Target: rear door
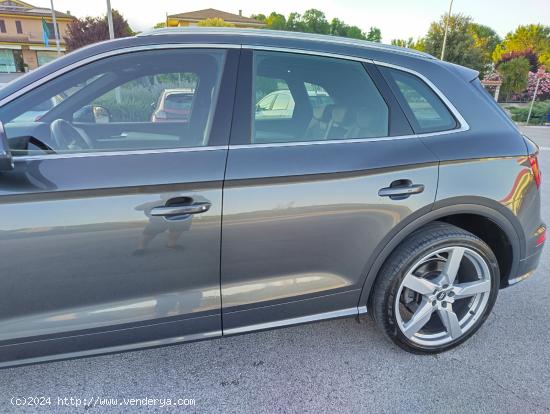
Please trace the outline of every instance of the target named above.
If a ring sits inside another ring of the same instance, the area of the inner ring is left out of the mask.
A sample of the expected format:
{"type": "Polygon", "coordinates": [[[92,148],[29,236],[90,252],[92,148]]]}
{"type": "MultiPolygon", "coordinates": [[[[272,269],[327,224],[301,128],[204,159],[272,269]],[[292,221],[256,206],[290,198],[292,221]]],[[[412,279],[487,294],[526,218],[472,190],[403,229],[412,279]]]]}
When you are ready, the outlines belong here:
{"type": "Polygon", "coordinates": [[[224,188],[224,210],[221,272],[224,334],[356,313],[368,259],[391,229],[412,214],[430,207],[434,201],[437,182],[437,163],[434,157],[414,135],[404,115],[376,69],[369,75],[365,62],[308,54],[255,50],[243,50],[236,108],[224,188]],[[267,113],[268,107],[258,109],[258,104],[269,94],[291,96],[294,105],[282,116],[267,113]]]}
{"type": "Polygon", "coordinates": [[[15,171],[0,174],[0,363],[15,358],[38,358],[54,353],[86,352],[96,348],[111,350],[219,335],[221,331],[221,310],[219,274],[222,193],[239,49],[199,49],[191,47],[185,48],[139,51],[103,58],[64,74],[0,108],[0,119],[4,122],[15,162],[15,171]],[[193,103],[187,117],[170,122],[156,122],[151,116],[166,89],[181,89],[193,94],[193,103]],[[60,103],[33,122],[17,122],[19,116],[56,95],[60,103]],[[91,109],[93,118],[82,121],[82,113],[91,109]]]}

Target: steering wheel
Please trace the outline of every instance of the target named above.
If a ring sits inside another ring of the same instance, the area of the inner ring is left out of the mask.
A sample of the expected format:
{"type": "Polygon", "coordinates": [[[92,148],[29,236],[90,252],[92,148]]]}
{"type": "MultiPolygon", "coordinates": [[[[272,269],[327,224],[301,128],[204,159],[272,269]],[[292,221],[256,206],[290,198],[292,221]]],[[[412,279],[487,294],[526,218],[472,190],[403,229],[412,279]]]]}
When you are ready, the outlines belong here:
{"type": "Polygon", "coordinates": [[[88,137],[81,133],[69,122],[63,119],[57,119],[51,123],[50,128],[52,138],[59,149],[81,150],[93,148],[92,143],[88,137]]]}

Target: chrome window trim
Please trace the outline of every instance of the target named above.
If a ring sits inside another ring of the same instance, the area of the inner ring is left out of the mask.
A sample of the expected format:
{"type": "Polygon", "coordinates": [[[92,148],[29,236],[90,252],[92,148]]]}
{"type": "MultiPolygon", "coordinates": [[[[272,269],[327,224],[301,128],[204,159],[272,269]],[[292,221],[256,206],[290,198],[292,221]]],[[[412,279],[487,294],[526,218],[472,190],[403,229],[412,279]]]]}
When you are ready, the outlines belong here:
{"type": "Polygon", "coordinates": [[[127,155],[141,155],[167,153],[195,152],[208,151],[227,150],[229,146],[226,145],[222,146],[213,146],[191,147],[168,148],[156,149],[131,150],[109,151],[77,152],[79,153],[59,153],[43,154],[19,156],[14,155],[13,158],[14,162],[39,160],[58,159],[93,157],[120,156],[127,155]]]}
{"type": "Polygon", "coordinates": [[[389,63],[355,56],[293,48],[283,48],[268,46],[244,44],[202,43],[166,43],[131,47],[116,49],[86,58],[53,72],[17,91],[0,101],[0,107],[12,101],[31,90],[63,74],[80,67],[107,57],[140,51],[184,48],[189,49],[197,48],[212,49],[243,49],[282,52],[342,59],[388,67],[410,73],[418,77],[427,84],[442,101],[456,118],[460,126],[454,129],[427,133],[395,136],[331,140],[300,141],[292,142],[278,142],[262,144],[238,144],[226,146],[169,148],[165,149],[137,150],[131,150],[62,154],[51,154],[24,156],[13,156],[14,162],[47,159],[56,159],[124,155],[140,155],[149,154],[234,149],[286,147],[316,145],[347,144],[421,138],[457,133],[469,130],[470,126],[453,104],[426,76],[412,69],[389,63]]]}
{"type": "MultiPolygon", "coordinates": [[[[444,103],[459,123],[460,127],[447,131],[455,132],[460,132],[469,130],[470,126],[462,116],[458,110],[440,89],[424,75],[418,72],[408,68],[397,65],[379,61],[373,60],[374,65],[387,67],[409,73],[421,79],[444,103]]],[[[429,136],[435,134],[439,134],[446,131],[437,131],[431,133],[417,134],[420,136],[429,136]]]]}

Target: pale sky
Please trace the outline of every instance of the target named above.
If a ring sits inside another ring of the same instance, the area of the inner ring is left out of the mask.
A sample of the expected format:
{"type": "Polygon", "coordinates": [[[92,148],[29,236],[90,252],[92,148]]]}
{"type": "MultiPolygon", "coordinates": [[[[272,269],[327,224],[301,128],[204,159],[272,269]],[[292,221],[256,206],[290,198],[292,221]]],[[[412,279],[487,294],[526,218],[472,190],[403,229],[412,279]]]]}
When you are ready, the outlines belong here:
{"type": "MultiPolygon", "coordinates": [[[[427,31],[430,23],[446,12],[449,6],[449,0],[313,0],[278,0],[273,2],[253,0],[235,0],[231,1],[207,0],[111,0],[112,7],[120,11],[129,22],[131,27],[137,31],[149,30],[156,23],[165,20],[166,14],[173,14],[208,8],[213,8],[237,14],[240,8],[245,16],[262,13],[268,15],[272,10],[286,15],[293,11],[301,13],[310,8],[315,8],[324,11],[329,21],[336,16],[348,24],[356,25],[366,31],[373,25],[381,29],[384,42],[389,43],[391,39],[423,36],[427,31]]],[[[550,0],[454,0],[453,13],[459,12],[470,16],[478,23],[490,26],[502,36],[511,31],[519,24],[540,23],[550,26],[550,0]]],[[[94,16],[106,13],[106,0],[54,0],[54,9],[65,12],[69,11],[77,17],[94,16]]],[[[35,6],[50,7],[50,0],[27,0],[35,6]]]]}

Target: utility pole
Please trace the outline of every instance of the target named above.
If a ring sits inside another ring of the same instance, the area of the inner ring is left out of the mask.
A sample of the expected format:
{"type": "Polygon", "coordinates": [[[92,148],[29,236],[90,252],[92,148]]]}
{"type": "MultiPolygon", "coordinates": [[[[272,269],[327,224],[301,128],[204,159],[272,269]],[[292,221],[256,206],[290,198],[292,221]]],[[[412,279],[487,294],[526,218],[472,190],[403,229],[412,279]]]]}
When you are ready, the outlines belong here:
{"type": "Polygon", "coordinates": [[[541,65],[538,70],[536,75],[537,79],[535,88],[529,110],[526,123],[529,124],[530,119],[538,90],[540,82],[540,80],[546,76],[545,73],[545,66],[541,65]]]}
{"type": "Polygon", "coordinates": [[[110,40],[115,38],[114,31],[113,19],[112,15],[112,11],[111,7],[110,0],[106,0],[107,2],[107,17],[108,23],[110,40]]]}
{"type": "Polygon", "coordinates": [[[453,0],[450,0],[449,10],[445,24],[445,29],[443,42],[441,54],[441,60],[444,60],[445,51],[447,38],[449,22],[450,22],[453,0]]]}
{"type": "Polygon", "coordinates": [[[58,27],[57,25],[55,12],[54,7],[53,0],[51,0],[51,8],[52,18],[54,29],[54,31],[56,42],[57,57],[61,56],[61,51],[59,33],[58,27]]]}

